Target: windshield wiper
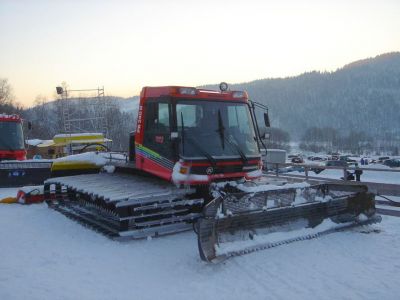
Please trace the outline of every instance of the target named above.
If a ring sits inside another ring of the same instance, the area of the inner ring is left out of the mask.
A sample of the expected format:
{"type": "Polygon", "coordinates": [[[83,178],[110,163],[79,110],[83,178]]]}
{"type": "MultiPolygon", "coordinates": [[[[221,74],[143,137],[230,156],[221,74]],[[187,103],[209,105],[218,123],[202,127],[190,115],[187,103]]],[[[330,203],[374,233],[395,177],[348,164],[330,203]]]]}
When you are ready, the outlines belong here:
{"type": "Polygon", "coordinates": [[[215,131],[220,134],[219,135],[221,140],[222,148],[223,150],[225,147],[225,142],[224,144],[225,138],[225,127],[223,125],[223,121],[222,119],[220,110],[218,110],[218,129],[215,131]]]}
{"type": "Polygon", "coordinates": [[[215,170],[216,167],[216,160],[202,147],[198,144],[198,142],[190,137],[187,137],[186,140],[194,145],[207,159],[215,170]]]}
{"type": "Polygon", "coordinates": [[[221,113],[219,109],[218,111],[218,128],[217,132],[219,133],[221,141],[222,147],[224,149],[225,144],[224,142],[226,141],[232,146],[232,148],[233,146],[240,156],[243,163],[247,163],[248,160],[246,156],[242,150],[237,144],[232,142],[230,139],[225,136],[225,129],[221,115],[221,113]]]}
{"type": "Polygon", "coordinates": [[[234,147],[240,156],[242,161],[244,162],[242,163],[247,163],[248,161],[248,159],[242,150],[236,143],[232,142],[229,138],[225,138],[225,139],[230,145],[234,147]]]}
{"type": "MultiPolygon", "coordinates": [[[[201,153],[205,156],[215,170],[216,166],[216,162],[214,158],[205,150],[197,143],[198,142],[189,136],[185,138],[187,139],[186,140],[192,144],[198,149],[199,149],[201,153]]],[[[184,131],[184,120],[182,110],[181,112],[181,129],[182,149],[182,155],[184,155],[184,144],[185,140],[184,131]]]]}
{"type": "Polygon", "coordinates": [[[181,135],[182,149],[182,153],[184,156],[184,139],[185,141],[184,136],[184,123],[183,114],[181,110],[181,135]]]}

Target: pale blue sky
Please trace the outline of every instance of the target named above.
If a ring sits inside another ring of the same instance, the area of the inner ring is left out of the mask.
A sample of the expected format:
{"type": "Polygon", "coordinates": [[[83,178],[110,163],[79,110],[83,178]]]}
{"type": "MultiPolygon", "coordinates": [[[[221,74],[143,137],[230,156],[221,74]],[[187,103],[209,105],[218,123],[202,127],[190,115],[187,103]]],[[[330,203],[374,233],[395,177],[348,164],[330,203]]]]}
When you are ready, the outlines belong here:
{"type": "Polygon", "coordinates": [[[187,85],[192,86],[223,81],[234,83],[269,77],[290,76],[313,70],[334,70],[349,62],[387,52],[400,50],[400,1],[370,0],[340,1],[308,0],[254,1],[250,0],[210,1],[173,0],[165,1],[92,1],[88,0],[74,1],[46,1],[0,0],[0,78],[8,78],[14,89],[14,93],[18,101],[29,106],[39,94],[52,98],[56,85],[65,81],[74,89],[105,87],[106,94],[126,97],[138,94],[143,85],[187,85]]]}

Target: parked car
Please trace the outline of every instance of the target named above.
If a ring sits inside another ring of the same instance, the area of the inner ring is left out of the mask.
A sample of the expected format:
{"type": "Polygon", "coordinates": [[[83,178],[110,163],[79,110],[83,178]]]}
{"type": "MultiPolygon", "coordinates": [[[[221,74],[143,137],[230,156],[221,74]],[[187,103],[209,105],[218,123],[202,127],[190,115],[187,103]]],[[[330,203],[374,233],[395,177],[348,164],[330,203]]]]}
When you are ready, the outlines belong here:
{"type": "Polygon", "coordinates": [[[313,161],[320,161],[325,160],[323,158],[318,156],[315,156],[310,159],[313,161]]]}
{"type": "Polygon", "coordinates": [[[389,160],[385,160],[383,164],[392,168],[399,167],[400,167],[400,159],[387,159],[389,160]]]}
{"type": "Polygon", "coordinates": [[[386,156],[382,156],[384,157],[379,157],[378,159],[378,163],[383,163],[385,161],[390,159],[390,157],[386,156]]]}
{"type": "Polygon", "coordinates": [[[304,163],[304,160],[300,157],[293,157],[291,160],[292,163],[304,163]]]}

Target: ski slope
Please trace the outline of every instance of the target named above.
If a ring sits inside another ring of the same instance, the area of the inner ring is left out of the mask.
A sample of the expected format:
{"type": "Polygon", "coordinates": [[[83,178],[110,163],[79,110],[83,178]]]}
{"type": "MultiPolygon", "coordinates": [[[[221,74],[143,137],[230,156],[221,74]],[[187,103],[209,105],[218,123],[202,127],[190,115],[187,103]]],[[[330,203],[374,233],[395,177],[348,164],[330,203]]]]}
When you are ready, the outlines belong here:
{"type": "MultiPolygon", "coordinates": [[[[2,204],[0,208],[0,299],[311,299],[398,299],[400,276],[400,218],[384,216],[381,224],[370,226],[380,233],[363,233],[358,230],[337,233],[316,239],[283,246],[231,259],[217,265],[210,265],[201,261],[198,255],[196,235],[190,232],[155,239],[125,242],[114,242],[78,224],[41,204],[28,206],[2,204]]],[[[0,189],[0,197],[13,195],[14,189],[0,189]]]]}

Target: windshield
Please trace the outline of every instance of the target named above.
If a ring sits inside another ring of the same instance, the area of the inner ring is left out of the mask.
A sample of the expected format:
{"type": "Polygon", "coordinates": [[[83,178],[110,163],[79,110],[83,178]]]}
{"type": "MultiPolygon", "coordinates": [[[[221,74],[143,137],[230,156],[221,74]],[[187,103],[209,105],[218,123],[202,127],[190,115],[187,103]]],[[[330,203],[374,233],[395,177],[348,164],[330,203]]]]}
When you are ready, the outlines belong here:
{"type": "Polygon", "coordinates": [[[248,105],[244,103],[237,103],[217,101],[202,101],[179,101],[176,106],[177,115],[178,133],[181,138],[180,149],[180,154],[185,157],[224,156],[250,156],[259,155],[254,129],[249,110],[248,105]]]}
{"type": "Polygon", "coordinates": [[[24,142],[22,128],[21,123],[15,122],[0,122],[0,150],[20,150],[24,149],[24,142]]]}

